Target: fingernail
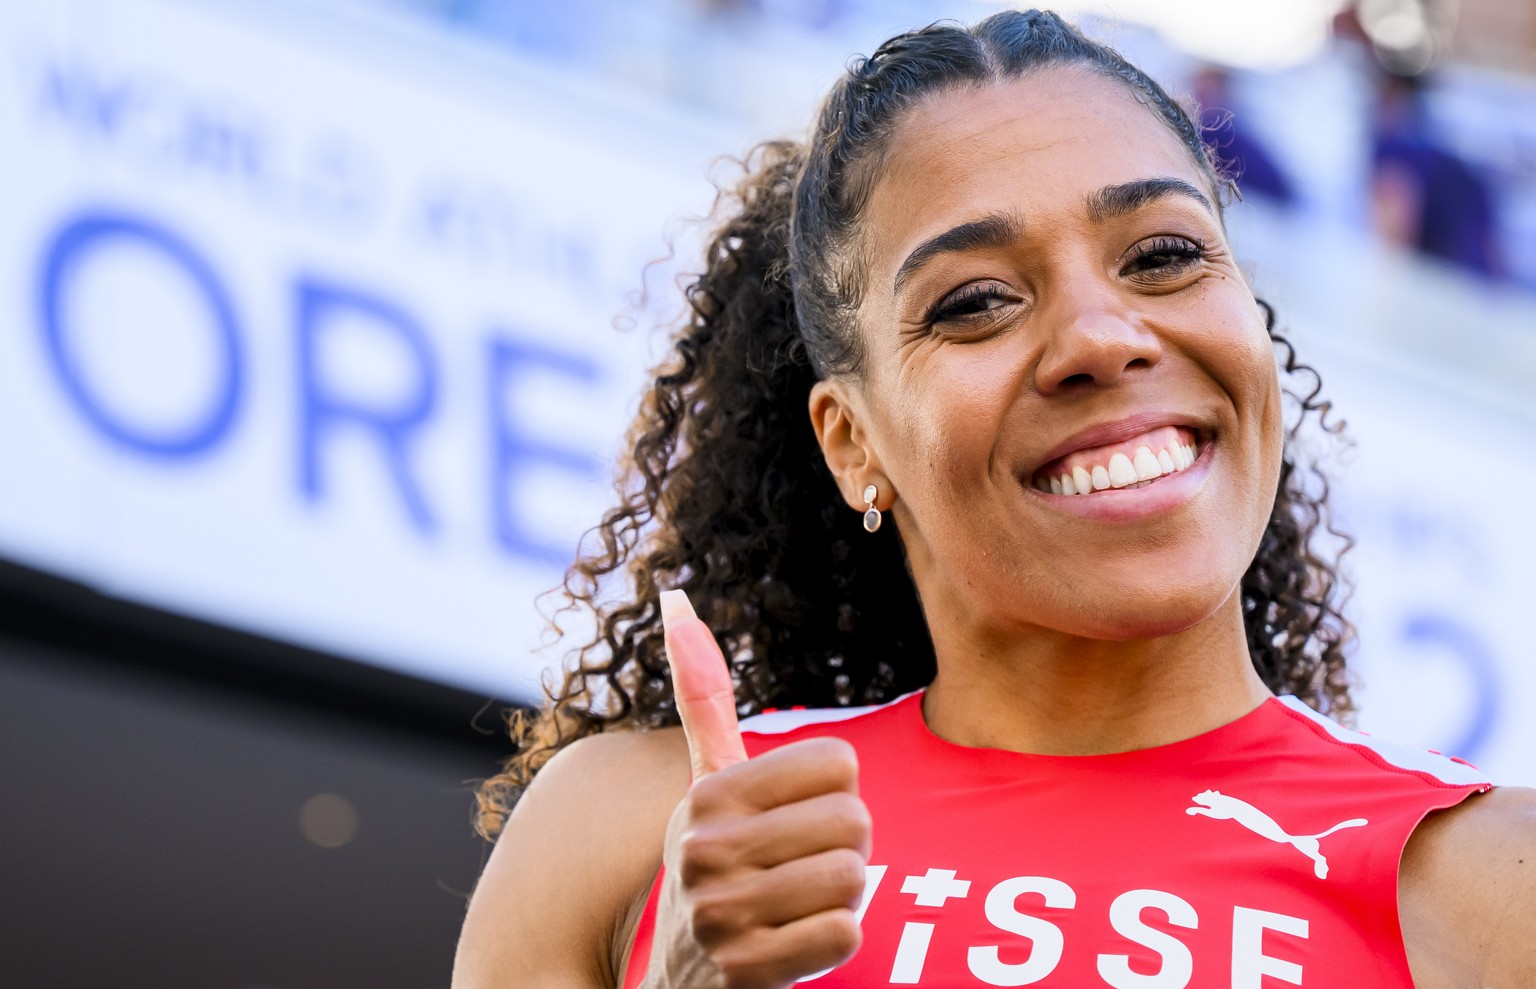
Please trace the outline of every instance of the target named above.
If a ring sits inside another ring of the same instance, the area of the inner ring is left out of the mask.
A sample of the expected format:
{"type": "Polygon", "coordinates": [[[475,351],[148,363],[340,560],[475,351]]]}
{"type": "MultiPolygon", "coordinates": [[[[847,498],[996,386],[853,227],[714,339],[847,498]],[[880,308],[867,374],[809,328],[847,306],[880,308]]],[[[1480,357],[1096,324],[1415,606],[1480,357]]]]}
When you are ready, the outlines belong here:
{"type": "Polygon", "coordinates": [[[696,614],[685,592],[679,588],[660,592],[660,606],[664,624],[677,620],[685,618],[696,618],[696,614]]]}

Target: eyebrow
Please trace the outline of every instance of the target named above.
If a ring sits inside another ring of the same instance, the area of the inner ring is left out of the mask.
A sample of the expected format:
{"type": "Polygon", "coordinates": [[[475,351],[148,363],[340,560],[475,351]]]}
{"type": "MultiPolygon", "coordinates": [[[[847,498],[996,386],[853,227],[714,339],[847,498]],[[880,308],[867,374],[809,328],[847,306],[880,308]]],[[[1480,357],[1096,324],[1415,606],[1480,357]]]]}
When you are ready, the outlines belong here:
{"type": "Polygon", "coordinates": [[[1171,196],[1182,196],[1196,201],[1208,212],[1215,213],[1208,198],[1194,186],[1183,180],[1170,177],[1156,177],[1103,187],[1085,198],[1089,219],[1095,223],[1102,223],[1128,214],[1156,200],[1171,196]]]}
{"type": "MultiPolygon", "coordinates": [[[[1022,217],[1015,213],[993,213],[949,229],[919,244],[900,265],[894,279],[893,294],[899,293],[904,283],[919,269],[938,255],[1005,246],[1022,235],[1024,225],[1022,217]]],[[[1215,213],[1210,200],[1192,184],[1172,176],[1136,180],[1104,187],[1084,197],[1089,219],[1095,223],[1103,223],[1118,218],[1168,196],[1181,196],[1195,201],[1208,212],[1215,213]]]]}
{"type": "Polygon", "coordinates": [[[902,263],[895,275],[893,293],[899,293],[905,281],[916,271],[935,257],[941,254],[1000,247],[1012,242],[1022,236],[1023,219],[1012,213],[993,213],[979,219],[962,224],[945,231],[919,244],[902,263]]]}

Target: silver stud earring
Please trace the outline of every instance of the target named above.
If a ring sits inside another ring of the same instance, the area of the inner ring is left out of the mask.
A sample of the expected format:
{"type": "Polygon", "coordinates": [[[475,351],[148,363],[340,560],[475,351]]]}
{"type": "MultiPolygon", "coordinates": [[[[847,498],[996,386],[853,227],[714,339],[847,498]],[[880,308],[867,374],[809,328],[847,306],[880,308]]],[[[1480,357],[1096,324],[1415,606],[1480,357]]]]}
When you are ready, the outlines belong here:
{"type": "Polygon", "coordinates": [[[874,502],[878,493],[876,485],[870,484],[865,487],[863,494],[864,499],[867,503],[867,509],[863,516],[863,525],[867,532],[874,533],[880,528],[882,521],[882,514],[879,509],[875,507],[874,502]]]}

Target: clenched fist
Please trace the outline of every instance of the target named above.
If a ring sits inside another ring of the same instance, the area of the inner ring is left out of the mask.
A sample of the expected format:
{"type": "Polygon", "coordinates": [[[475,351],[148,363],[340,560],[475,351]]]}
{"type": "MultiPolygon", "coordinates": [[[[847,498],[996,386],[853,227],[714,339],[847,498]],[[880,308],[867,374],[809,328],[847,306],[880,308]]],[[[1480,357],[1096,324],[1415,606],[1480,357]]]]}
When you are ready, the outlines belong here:
{"type": "Polygon", "coordinates": [[[663,621],[676,701],[687,738],[694,782],[669,822],[664,857],[665,875],[645,989],[777,989],[846,961],[860,945],[860,933],[854,911],[861,897],[870,842],[870,819],[857,793],[857,759],[852,747],[839,739],[821,738],[790,744],[748,761],[739,732],[733,687],[721,651],[680,590],[662,594],[663,621]]]}

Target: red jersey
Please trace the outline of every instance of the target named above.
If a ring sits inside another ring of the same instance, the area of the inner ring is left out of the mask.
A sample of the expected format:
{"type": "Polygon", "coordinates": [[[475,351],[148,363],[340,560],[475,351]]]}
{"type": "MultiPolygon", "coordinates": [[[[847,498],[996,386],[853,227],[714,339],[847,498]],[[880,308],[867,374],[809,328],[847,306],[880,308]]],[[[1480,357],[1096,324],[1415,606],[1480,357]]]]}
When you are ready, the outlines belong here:
{"type": "MultiPolygon", "coordinates": [[[[930,733],[922,717],[920,692],[871,708],[769,712],[741,722],[747,750],[752,755],[804,738],[832,735],[853,743],[860,759],[860,792],[873,817],[873,844],[859,916],[864,943],[851,961],[801,981],[812,989],[897,985],[1111,987],[1118,989],[1266,989],[1292,985],[1412,987],[1398,918],[1397,867],[1408,836],[1426,814],[1490,788],[1489,780],[1466,763],[1347,730],[1292,698],[1271,698],[1241,719],[1196,737],[1156,748],[1099,756],[1044,756],[954,745],[930,733]]],[[[648,962],[656,890],[639,926],[625,986],[637,986],[648,962]]]]}

